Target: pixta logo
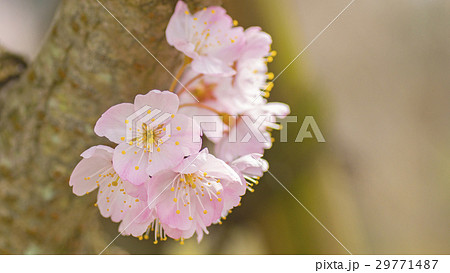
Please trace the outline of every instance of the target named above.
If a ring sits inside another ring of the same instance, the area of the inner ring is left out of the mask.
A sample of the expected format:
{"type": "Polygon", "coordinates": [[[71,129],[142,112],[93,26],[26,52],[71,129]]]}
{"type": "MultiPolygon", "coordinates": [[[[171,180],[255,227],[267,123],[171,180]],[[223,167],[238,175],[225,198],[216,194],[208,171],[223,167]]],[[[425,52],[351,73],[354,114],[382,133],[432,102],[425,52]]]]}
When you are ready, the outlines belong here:
{"type": "MultiPolygon", "coordinates": [[[[193,121],[199,124],[204,135],[211,139],[221,139],[226,137],[228,143],[246,143],[250,142],[257,143],[271,143],[273,140],[269,132],[273,130],[280,130],[280,142],[288,142],[288,123],[298,123],[298,116],[283,116],[279,117],[275,115],[269,115],[249,116],[243,115],[235,116],[229,115],[220,117],[211,115],[197,115],[193,117],[193,121]]],[[[315,139],[320,143],[326,142],[324,137],[318,125],[313,116],[305,116],[295,139],[296,143],[305,141],[303,139],[315,139]]],[[[193,138],[194,142],[200,141],[200,131],[193,138]]]]}

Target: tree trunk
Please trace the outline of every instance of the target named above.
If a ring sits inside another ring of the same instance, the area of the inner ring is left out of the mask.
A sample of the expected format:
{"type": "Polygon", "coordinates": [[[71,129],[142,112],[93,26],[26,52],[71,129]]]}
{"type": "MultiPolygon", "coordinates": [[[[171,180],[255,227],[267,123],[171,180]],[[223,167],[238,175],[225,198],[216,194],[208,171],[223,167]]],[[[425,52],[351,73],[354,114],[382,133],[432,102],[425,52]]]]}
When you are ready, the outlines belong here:
{"type": "MultiPolygon", "coordinates": [[[[131,102],[137,93],[143,93],[153,89],[167,89],[172,79],[168,72],[141,47],[96,0],[76,1],[65,0],[62,4],[46,42],[38,56],[18,80],[6,84],[0,91],[0,254],[43,253],[76,253],[97,254],[115,237],[106,232],[100,221],[101,217],[95,206],[95,193],[85,197],[74,197],[68,183],[70,173],[80,159],[80,153],[92,145],[105,144],[106,140],[94,135],[93,126],[101,114],[112,105],[123,102],[131,102]]],[[[181,62],[181,56],[166,43],[164,32],[175,5],[176,0],[102,0],[103,4],[172,72],[181,62]]],[[[206,1],[188,0],[191,10],[218,3],[214,0],[206,1]]],[[[104,253],[122,253],[121,249],[113,245],[104,253]]]]}

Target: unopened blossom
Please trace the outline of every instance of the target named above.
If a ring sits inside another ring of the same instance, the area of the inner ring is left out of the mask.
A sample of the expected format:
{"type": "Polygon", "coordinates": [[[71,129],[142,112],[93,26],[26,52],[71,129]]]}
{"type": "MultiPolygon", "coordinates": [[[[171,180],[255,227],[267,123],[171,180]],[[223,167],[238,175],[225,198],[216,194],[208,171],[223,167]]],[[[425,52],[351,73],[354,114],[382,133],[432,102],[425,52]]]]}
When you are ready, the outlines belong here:
{"type": "Polygon", "coordinates": [[[289,106],[283,103],[272,102],[263,104],[257,105],[252,109],[236,117],[230,117],[228,124],[229,131],[225,133],[221,139],[216,144],[215,149],[215,153],[217,157],[228,162],[242,156],[254,153],[263,154],[265,149],[271,148],[273,140],[271,136],[271,130],[276,129],[276,130],[281,129],[280,125],[276,123],[276,118],[283,118],[289,114],[290,112],[289,106]]]}
{"type": "Polygon", "coordinates": [[[70,178],[69,185],[73,187],[73,191],[76,195],[81,196],[90,193],[98,188],[97,201],[95,205],[99,208],[101,215],[106,218],[110,217],[113,222],[122,222],[118,230],[125,235],[139,236],[143,234],[154,219],[154,214],[147,207],[147,196],[145,188],[136,186],[121,178],[114,169],[112,162],[113,156],[113,149],[107,146],[99,145],[90,148],[81,154],[83,158],[75,168],[70,178]]]}
{"type": "Polygon", "coordinates": [[[240,198],[245,192],[245,188],[239,191],[227,190],[236,185],[242,186],[242,182],[238,174],[229,166],[223,161],[210,154],[206,148],[199,153],[192,155],[187,158],[179,165],[172,170],[164,171],[153,176],[148,184],[148,200],[157,200],[154,206],[160,221],[165,227],[165,231],[168,236],[176,239],[183,238],[189,238],[196,232],[200,242],[204,232],[208,234],[207,227],[220,219],[223,210],[228,210],[239,203],[240,198]]]}
{"type": "Polygon", "coordinates": [[[105,112],[98,121],[94,129],[97,135],[106,137],[119,145],[115,149],[113,163],[115,169],[120,176],[134,184],[139,185],[147,181],[149,176],[153,175],[159,171],[176,166],[182,161],[185,156],[198,152],[201,146],[201,141],[198,141],[199,137],[193,138],[194,133],[200,134],[200,130],[190,118],[182,114],[177,114],[179,102],[177,95],[167,91],[152,90],[146,94],[136,96],[134,103],[123,103],[112,107],[105,112]],[[167,119],[157,121],[158,117],[150,118],[152,114],[160,113],[167,115],[167,119]],[[130,140],[127,134],[127,129],[135,133],[130,140]],[[143,111],[144,117],[135,118],[135,114],[143,111]],[[147,122],[139,122],[146,119],[146,115],[150,116],[147,122]]]}
{"type": "Polygon", "coordinates": [[[166,30],[166,36],[168,43],[183,53],[192,60],[191,66],[197,73],[221,75],[231,75],[235,73],[232,67],[233,63],[239,56],[244,44],[243,31],[242,27],[234,27],[232,18],[226,14],[226,10],[221,7],[215,6],[205,8],[193,14],[190,13],[187,6],[183,1],[179,1],[176,6],[175,11],[170,20],[166,30]]]}

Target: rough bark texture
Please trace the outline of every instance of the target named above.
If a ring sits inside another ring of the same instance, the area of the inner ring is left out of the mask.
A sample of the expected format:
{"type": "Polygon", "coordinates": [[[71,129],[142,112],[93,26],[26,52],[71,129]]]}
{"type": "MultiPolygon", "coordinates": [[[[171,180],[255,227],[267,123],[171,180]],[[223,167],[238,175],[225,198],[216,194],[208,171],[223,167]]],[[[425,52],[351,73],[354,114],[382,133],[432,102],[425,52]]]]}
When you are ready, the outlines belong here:
{"type": "MultiPolygon", "coordinates": [[[[94,206],[95,194],[85,197],[74,197],[68,184],[70,173],[80,159],[79,155],[88,147],[108,142],[94,135],[93,126],[100,115],[113,104],[132,101],[134,95],[153,89],[167,89],[172,78],[95,0],[71,1],[67,0],[62,3],[49,36],[39,55],[17,81],[12,81],[24,66],[18,61],[8,66],[0,57],[0,70],[11,69],[11,75],[4,71],[4,82],[9,81],[0,91],[0,254],[43,253],[76,253],[97,254],[113,239],[102,226],[100,213],[94,206]]],[[[172,72],[181,63],[181,56],[165,42],[164,31],[175,5],[175,0],[105,0],[101,2],[172,72]]],[[[206,1],[193,0],[188,2],[192,10],[211,4],[218,4],[216,0],[206,1]]],[[[122,253],[122,249],[112,246],[104,253],[122,253]]]]}

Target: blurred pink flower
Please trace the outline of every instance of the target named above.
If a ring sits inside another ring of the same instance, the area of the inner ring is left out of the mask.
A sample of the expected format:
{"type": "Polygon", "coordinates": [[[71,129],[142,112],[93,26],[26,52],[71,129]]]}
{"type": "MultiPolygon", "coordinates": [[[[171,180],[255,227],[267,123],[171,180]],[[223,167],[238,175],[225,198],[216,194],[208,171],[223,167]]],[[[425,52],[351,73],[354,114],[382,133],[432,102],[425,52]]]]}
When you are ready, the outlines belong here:
{"type": "Polygon", "coordinates": [[[226,75],[231,75],[235,73],[232,67],[233,63],[239,56],[244,44],[243,31],[242,27],[233,27],[233,20],[222,7],[214,6],[206,8],[192,15],[189,11],[187,6],[183,1],[179,1],[176,6],[175,11],[170,20],[166,30],[166,36],[168,43],[192,59],[192,69],[199,73],[207,74],[226,75]]]}
{"type": "Polygon", "coordinates": [[[276,55],[275,51],[270,52],[272,41],[272,39],[270,35],[262,31],[260,27],[249,27],[245,32],[245,46],[239,59],[236,63],[236,67],[237,73],[234,80],[236,88],[248,98],[252,104],[261,102],[262,98],[260,94],[267,97],[269,93],[261,93],[262,89],[270,92],[272,84],[267,85],[267,81],[273,79],[273,73],[268,73],[267,62],[271,62],[273,58],[272,55],[276,55]]]}
{"type": "MultiPolygon", "coordinates": [[[[267,80],[273,79],[273,73],[267,73],[267,59],[271,56],[270,48],[272,41],[271,36],[264,32],[258,27],[251,27],[245,31],[244,41],[245,41],[240,57],[235,61],[234,66],[237,70],[237,74],[232,76],[217,76],[199,77],[196,71],[191,69],[186,72],[183,78],[184,83],[190,82],[188,87],[198,101],[203,104],[230,115],[235,115],[243,112],[253,107],[253,105],[265,102],[261,95],[265,95],[261,91],[272,86],[267,84],[267,80]]],[[[197,102],[189,93],[180,93],[180,103],[183,104],[197,102]]],[[[194,113],[197,110],[190,107],[188,112],[194,113]]],[[[179,91],[183,91],[180,87],[179,91]]]]}
{"type": "MultiPolygon", "coordinates": [[[[179,94],[181,107],[180,112],[192,117],[198,115],[214,115],[218,116],[216,123],[226,122],[218,126],[221,128],[227,129],[228,125],[226,120],[221,119],[218,115],[222,115],[226,119],[226,115],[240,115],[252,109],[257,105],[265,104],[268,101],[263,97],[267,97],[273,86],[272,82],[267,84],[267,80],[273,79],[273,73],[267,73],[267,63],[274,53],[270,51],[272,40],[269,34],[265,33],[258,27],[250,27],[245,32],[244,38],[245,42],[239,58],[235,61],[234,66],[237,72],[234,76],[198,76],[197,72],[191,69],[186,72],[182,80],[187,84],[190,91],[195,97],[185,92],[180,87],[179,94]]],[[[209,132],[213,129],[218,127],[209,123],[202,123],[201,125],[206,137],[212,141],[217,143],[218,139],[213,137],[209,132]]]]}

